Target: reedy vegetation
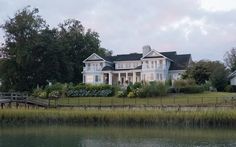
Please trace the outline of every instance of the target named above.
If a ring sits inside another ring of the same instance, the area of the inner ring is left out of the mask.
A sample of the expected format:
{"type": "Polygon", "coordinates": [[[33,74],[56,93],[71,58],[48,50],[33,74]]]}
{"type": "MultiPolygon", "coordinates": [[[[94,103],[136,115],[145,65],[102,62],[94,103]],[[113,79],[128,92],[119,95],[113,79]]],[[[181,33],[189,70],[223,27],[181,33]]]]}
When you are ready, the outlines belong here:
{"type": "Polygon", "coordinates": [[[0,111],[0,124],[9,124],[13,125],[22,124],[64,124],[99,125],[136,125],[141,126],[156,125],[166,126],[170,125],[189,126],[207,127],[214,126],[214,127],[219,126],[236,126],[235,122],[236,120],[236,110],[231,110],[223,111],[225,110],[211,111],[212,110],[204,111],[165,111],[157,110],[151,111],[145,110],[115,110],[111,111],[101,110],[100,111],[94,110],[53,110],[49,109],[45,110],[39,109],[40,110],[30,109],[31,110],[24,109],[20,110],[16,109],[4,109],[0,111]]]}

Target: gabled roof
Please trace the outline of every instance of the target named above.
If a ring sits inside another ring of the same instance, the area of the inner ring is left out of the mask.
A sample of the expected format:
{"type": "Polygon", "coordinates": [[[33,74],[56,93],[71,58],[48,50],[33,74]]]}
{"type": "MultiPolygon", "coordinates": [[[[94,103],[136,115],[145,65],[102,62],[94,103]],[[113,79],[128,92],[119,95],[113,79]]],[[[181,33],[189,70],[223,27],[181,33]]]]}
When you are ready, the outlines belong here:
{"type": "Polygon", "coordinates": [[[147,58],[165,58],[170,60],[172,59],[170,59],[164,55],[157,51],[153,49],[149,51],[146,55],[141,58],[141,60],[147,58]],[[154,54],[153,53],[157,55],[153,56],[149,56],[150,54],[154,54]]]}
{"type": "Polygon", "coordinates": [[[233,79],[231,78],[235,77],[236,73],[236,69],[235,71],[231,73],[228,77],[229,79],[233,79]]]}
{"type": "Polygon", "coordinates": [[[94,53],[91,55],[82,62],[91,61],[104,61],[106,60],[95,53],[94,53]],[[96,57],[94,59],[91,57],[96,57]]]}

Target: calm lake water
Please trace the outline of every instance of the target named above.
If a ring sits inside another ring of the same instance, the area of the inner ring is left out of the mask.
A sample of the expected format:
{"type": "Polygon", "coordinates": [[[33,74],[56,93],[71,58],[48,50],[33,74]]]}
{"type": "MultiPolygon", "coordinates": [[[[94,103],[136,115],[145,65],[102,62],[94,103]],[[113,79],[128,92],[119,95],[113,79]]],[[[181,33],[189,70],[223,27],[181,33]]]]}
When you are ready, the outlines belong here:
{"type": "Polygon", "coordinates": [[[135,128],[121,127],[90,127],[68,126],[44,126],[36,127],[32,126],[30,127],[0,127],[0,147],[82,147],[86,146],[91,147],[117,147],[121,146],[136,147],[150,147],[154,146],[159,147],[187,147],[191,146],[202,147],[214,146],[227,147],[236,147],[236,129],[202,129],[196,128],[192,129],[188,128],[162,128],[158,127],[144,128],[133,127],[135,128]]]}

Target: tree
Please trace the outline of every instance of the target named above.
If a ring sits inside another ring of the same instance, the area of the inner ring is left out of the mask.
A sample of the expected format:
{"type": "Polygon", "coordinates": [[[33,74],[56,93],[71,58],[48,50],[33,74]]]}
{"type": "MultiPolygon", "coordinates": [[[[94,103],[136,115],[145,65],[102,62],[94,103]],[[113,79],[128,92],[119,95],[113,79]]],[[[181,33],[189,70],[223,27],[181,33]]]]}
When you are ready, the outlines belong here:
{"type": "Polygon", "coordinates": [[[38,40],[38,35],[40,30],[46,28],[46,23],[41,17],[37,15],[39,9],[33,9],[32,11],[27,7],[22,10],[17,12],[14,17],[5,22],[1,27],[5,32],[5,41],[3,51],[7,58],[2,62],[1,67],[1,75],[2,81],[6,88],[18,90],[23,91],[28,89],[32,86],[33,82],[33,75],[31,74],[30,63],[31,50],[36,44],[38,40]]]}
{"type": "Polygon", "coordinates": [[[190,65],[182,76],[183,79],[193,79],[195,80],[197,84],[205,84],[205,82],[210,80],[210,77],[214,70],[219,66],[223,66],[223,64],[218,61],[211,61],[205,60],[201,60],[197,62],[194,62],[191,66],[190,65]]]}
{"type": "Polygon", "coordinates": [[[236,70],[236,48],[232,48],[231,50],[226,52],[224,56],[224,60],[226,65],[232,72],[236,70]]]}
{"type": "Polygon", "coordinates": [[[48,81],[63,82],[61,83],[70,82],[77,83],[82,81],[83,60],[93,53],[96,53],[102,56],[111,55],[112,52],[100,47],[100,42],[98,33],[90,30],[91,29],[85,30],[80,21],[72,19],[66,21],[57,28],[50,29],[45,20],[42,19],[40,15],[38,15],[39,10],[35,8],[31,10],[28,6],[24,9],[17,11],[13,18],[11,18],[4,23],[1,27],[5,32],[5,42],[1,50],[8,57],[0,62],[0,77],[3,84],[2,88],[6,90],[24,91],[31,90],[37,86],[45,86],[48,81]]]}
{"type": "Polygon", "coordinates": [[[228,77],[228,72],[223,64],[220,65],[216,67],[215,68],[212,73],[210,77],[210,82],[211,80],[212,86],[213,86],[219,91],[224,91],[225,87],[227,86],[228,82],[227,75],[228,77]]]}
{"type": "Polygon", "coordinates": [[[83,69],[83,60],[93,53],[97,53],[98,55],[103,56],[111,55],[113,53],[112,52],[100,47],[100,42],[98,33],[96,32],[91,31],[91,29],[85,30],[80,21],[73,19],[69,19],[64,22],[64,23],[59,25],[59,40],[60,46],[67,55],[71,60],[73,72],[72,79],[69,81],[74,82],[81,82],[82,80],[82,75],[81,73],[83,69]]]}

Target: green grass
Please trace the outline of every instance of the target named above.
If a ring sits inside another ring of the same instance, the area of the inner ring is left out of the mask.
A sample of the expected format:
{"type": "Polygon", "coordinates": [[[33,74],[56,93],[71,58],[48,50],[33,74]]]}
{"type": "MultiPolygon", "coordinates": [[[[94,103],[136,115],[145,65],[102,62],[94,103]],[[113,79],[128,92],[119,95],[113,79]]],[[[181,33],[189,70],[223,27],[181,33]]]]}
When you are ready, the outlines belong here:
{"type": "Polygon", "coordinates": [[[22,124],[77,124],[81,124],[86,125],[90,124],[95,125],[142,125],[146,126],[151,125],[159,125],[163,126],[167,125],[192,126],[201,126],[199,127],[212,126],[216,127],[219,126],[236,126],[236,110],[226,110],[190,111],[173,111],[151,110],[153,111],[145,110],[99,110],[73,110],[58,109],[60,110],[52,109],[15,109],[2,109],[0,112],[0,125],[9,124],[15,125],[22,124]]]}
{"type": "MultiPolygon", "coordinates": [[[[128,98],[108,97],[83,97],[65,98],[61,98],[58,100],[58,104],[65,105],[124,105],[175,105],[185,105],[206,104],[211,104],[213,105],[217,103],[218,104],[231,103],[233,102],[231,98],[234,96],[236,100],[236,93],[216,92],[204,92],[206,93],[196,94],[180,94],[170,95],[162,97],[136,98],[128,98]]],[[[51,101],[52,104],[54,104],[54,101],[51,101]]]]}

